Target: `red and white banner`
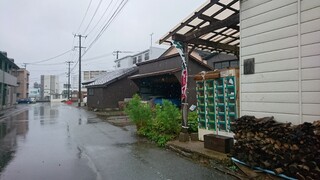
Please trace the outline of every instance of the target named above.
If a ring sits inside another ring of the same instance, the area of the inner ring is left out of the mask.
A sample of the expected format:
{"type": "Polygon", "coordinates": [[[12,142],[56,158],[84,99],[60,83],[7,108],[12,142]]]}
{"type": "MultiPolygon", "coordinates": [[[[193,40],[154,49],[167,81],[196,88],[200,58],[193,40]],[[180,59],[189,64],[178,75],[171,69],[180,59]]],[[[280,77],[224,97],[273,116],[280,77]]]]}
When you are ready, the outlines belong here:
{"type": "Polygon", "coordinates": [[[177,41],[173,41],[173,44],[176,48],[181,57],[182,61],[182,65],[181,82],[181,100],[183,100],[187,98],[187,88],[188,76],[188,72],[186,60],[184,52],[184,48],[182,43],[177,41]]]}
{"type": "Polygon", "coordinates": [[[188,74],[187,69],[183,69],[182,71],[181,78],[181,100],[183,100],[187,98],[187,86],[188,74]]]}

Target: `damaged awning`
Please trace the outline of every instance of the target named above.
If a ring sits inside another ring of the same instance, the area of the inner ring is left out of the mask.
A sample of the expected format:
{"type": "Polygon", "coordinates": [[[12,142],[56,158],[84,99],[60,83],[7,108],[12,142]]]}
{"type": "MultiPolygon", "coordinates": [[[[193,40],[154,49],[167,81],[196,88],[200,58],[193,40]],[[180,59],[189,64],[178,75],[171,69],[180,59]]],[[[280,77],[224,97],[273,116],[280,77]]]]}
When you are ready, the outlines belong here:
{"type": "Polygon", "coordinates": [[[171,44],[173,40],[183,42],[188,44],[191,49],[197,49],[205,51],[216,52],[222,52],[234,54],[239,55],[240,34],[239,21],[239,0],[210,0],[202,6],[191,15],[185,20],[174,28],[162,38],[159,41],[160,44],[165,43],[169,43],[171,44]]]}

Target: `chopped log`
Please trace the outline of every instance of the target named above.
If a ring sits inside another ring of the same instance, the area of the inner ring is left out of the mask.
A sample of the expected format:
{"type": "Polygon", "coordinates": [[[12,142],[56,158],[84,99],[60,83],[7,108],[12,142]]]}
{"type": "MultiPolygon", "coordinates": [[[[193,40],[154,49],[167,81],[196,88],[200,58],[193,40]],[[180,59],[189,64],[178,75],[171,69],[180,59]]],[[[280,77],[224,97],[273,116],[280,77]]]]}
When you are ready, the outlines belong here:
{"type": "Polygon", "coordinates": [[[297,176],[295,177],[299,179],[297,180],[305,180],[305,177],[298,172],[295,174],[297,176]]]}
{"type": "Polygon", "coordinates": [[[274,169],[274,171],[276,174],[280,174],[284,172],[285,171],[281,168],[278,168],[274,169]]]}
{"type": "Polygon", "coordinates": [[[232,151],[234,157],[252,166],[257,166],[271,170],[278,174],[282,173],[286,175],[299,179],[320,179],[320,120],[312,123],[305,123],[298,125],[291,125],[291,123],[280,123],[275,121],[273,117],[267,117],[258,119],[253,116],[244,116],[231,123],[231,129],[235,134],[234,138],[236,142],[232,151]]]}

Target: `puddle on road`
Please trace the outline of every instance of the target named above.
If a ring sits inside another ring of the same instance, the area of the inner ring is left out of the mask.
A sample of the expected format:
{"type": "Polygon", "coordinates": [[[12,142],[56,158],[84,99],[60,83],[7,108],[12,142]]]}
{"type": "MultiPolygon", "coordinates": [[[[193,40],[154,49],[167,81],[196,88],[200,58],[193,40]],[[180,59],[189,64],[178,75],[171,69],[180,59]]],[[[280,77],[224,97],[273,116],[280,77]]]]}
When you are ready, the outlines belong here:
{"type": "Polygon", "coordinates": [[[89,118],[88,116],[87,121],[88,125],[89,124],[101,122],[97,117],[91,117],[89,118]]]}
{"type": "MultiPolygon", "coordinates": [[[[25,109],[25,111],[18,114],[12,114],[0,120],[0,179],[46,179],[50,180],[57,179],[96,179],[96,174],[88,166],[88,160],[82,151],[76,147],[70,136],[71,128],[68,123],[69,118],[74,120],[74,124],[78,123],[77,111],[71,111],[63,106],[53,106],[49,104],[39,103],[25,109]]],[[[79,118],[81,124],[87,124],[87,118],[83,116],[79,118]]]]}
{"type": "Polygon", "coordinates": [[[29,129],[29,125],[28,116],[29,115],[28,111],[24,111],[14,116],[8,116],[1,119],[0,120],[0,172],[4,171],[3,170],[9,163],[13,158],[15,154],[16,150],[17,140],[17,136],[20,136],[24,138],[29,129]]]}

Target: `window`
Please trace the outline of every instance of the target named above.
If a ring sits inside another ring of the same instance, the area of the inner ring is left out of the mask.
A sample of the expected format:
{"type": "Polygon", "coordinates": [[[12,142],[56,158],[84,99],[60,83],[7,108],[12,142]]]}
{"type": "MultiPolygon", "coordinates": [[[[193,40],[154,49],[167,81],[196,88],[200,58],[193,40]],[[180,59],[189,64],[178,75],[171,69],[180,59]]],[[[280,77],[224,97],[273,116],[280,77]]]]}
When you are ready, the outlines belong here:
{"type": "Polygon", "coordinates": [[[221,63],[214,63],[214,69],[221,69],[222,65],[221,63]]]}
{"type": "Polygon", "coordinates": [[[144,59],[147,60],[149,60],[150,56],[149,58],[149,53],[145,53],[144,59]]]}
{"type": "Polygon", "coordinates": [[[142,55],[138,56],[138,62],[141,62],[142,60],[142,56],[140,56],[142,55]]]}
{"type": "Polygon", "coordinates": [[[239,67],[239,61],[237,60],[233,60],[235,61],[230,61],[230,67],[239,67]]]}
{"type": "Polygon", "coordinates": [[[137,62],[137,57],[134,57],[133,60],[133,64],[136,64],[137,62]]]}
{"type": "Polygon", "coordinates": [[[225,62],[222,62],[222,68],[228,68],[229,66],[229,61],[225,62]]]}
{"type": "Polygon", "coordinates": [[[90,88],[89,90],[88,88],[88,94],[89,96],[93,96],[94,94],[94,90],[90,88]]]}

